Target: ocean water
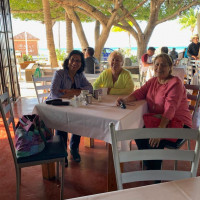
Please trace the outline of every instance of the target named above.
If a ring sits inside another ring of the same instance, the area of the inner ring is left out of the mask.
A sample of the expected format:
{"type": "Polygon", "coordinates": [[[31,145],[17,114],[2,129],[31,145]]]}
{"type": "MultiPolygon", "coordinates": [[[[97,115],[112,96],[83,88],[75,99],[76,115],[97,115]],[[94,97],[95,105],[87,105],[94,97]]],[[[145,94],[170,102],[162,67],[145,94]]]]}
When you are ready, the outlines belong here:
{"type": "MultiPolygon", "coordinates": [[[[46,56],[44,57],[48,56],[48,50],[45,48],[40,48],[39,51],[39,55],[42,56],[46,56]]],[[[171,48],[176,48],[176,50],[178,53],[183,52],[184,48],[188,48],[183,46],[182,47],[178,46],[180,47],[168,47],[169,51],[173,49],[171,48]]],[[[138,54],[137,53],[137,47],[132,47],[131,49],[131,53],[134,55],[138,54]]],[[[114,50],[118,50],[119,49],[118,47],[104,47],[106,48],[110,48],[114,50]]],[[[155,47],[157,51],[160,51],[158,50],[162,47],[155,47]]],[[[66,48],[61,48],[61,50],[66,52],[66,48]]],[[[129,49],[129,47],[123,47],[125,48],[120,48],[121,49],[129,49]]],[[[76,48],[74,49],[79,50],[80,50],[81,52],[82,48],[76,48]]]]}

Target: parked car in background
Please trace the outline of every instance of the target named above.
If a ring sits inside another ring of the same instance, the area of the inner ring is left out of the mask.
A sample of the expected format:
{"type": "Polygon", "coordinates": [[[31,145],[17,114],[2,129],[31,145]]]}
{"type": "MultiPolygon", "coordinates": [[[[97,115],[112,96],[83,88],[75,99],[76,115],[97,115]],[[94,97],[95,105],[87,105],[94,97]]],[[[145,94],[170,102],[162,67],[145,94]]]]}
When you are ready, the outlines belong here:
{"type": "Polygon", "coordinates": [[[102,52],[101,61],[107,61],[108,57],[110,54],[110,53],[114,51],[113,49],[109,48],[104,48],[102,52]]]}

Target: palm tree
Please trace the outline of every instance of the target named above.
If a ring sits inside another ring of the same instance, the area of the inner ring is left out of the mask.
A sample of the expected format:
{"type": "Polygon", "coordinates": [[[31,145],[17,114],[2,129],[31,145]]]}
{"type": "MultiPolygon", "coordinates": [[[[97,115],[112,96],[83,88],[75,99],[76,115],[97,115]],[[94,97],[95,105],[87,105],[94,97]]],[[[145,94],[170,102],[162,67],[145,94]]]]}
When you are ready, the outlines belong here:
{"type": "Polygon", "coordinates": [[[197,23],[197,12],[193,11],[195,10],[191,8],[188,12],[187,12],[179,19],[179,23],[182,25],[181,29],[187,28],[190,27],[190,29],[193,35],[194,29],[196,27],[197,23]]]}

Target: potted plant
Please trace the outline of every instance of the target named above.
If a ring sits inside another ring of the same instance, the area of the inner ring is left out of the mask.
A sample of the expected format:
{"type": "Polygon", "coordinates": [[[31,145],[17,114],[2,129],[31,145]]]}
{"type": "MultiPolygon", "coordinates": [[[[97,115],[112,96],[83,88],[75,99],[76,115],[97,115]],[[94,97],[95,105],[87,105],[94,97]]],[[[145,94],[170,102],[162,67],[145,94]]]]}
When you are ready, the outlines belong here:
{"type": "Polygon", "coordinates": [[[25,69],[30,63],[35,63],[35,61],[33,61],[33,59],[31,55],[28,55],[24,54],[23,57],[24,62],[22,63],[20,63],[21,69],[25,69]]]}

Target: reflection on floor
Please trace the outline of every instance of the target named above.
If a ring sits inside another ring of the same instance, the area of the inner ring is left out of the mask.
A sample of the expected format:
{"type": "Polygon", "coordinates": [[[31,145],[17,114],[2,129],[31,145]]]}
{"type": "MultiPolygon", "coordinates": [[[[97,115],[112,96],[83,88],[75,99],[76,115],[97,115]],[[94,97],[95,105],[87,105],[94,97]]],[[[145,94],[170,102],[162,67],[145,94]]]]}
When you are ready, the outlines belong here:
{"type": "MultiPolygon", "coordinates": [[[[87,148],[83,146],[83,140],[82,138],[80,148],[80,152],[82,160],[79,164],[72,161],[70,154],[69,157],[69,167],[65,169],[65,174],[64,197],[65,199],[99,193],[106,192],[107,180],[106,181],[107,173],[107,151],[106,146],[104,141],[95,140],[95,148],[87,148]]],[[[59,199],[59,189],[56,181],[49,181],[42,178],[41,166],[31,167],[22,169],[21,199],[22,200],[42,200],[46,199],[51,200],[59,199]]],[[[0,159],[0,175],[1,179],[0,184],[0,199],[14,200],[16,196],[16,189],[15,170],[14,165],[5,132],[1,121],[0,126],[0,150],[1,154],[0,159]]],[[[17,101],[14,105],[14,109],[15,117],[19,117],[24,114],[31,113],[34,106],[37,102],[36,98],[31,98],[31,99],[23,97],[17,101]]],[[[130,170],[130,168],[134,168],[134,170],[138,170],[141,166],[139,162],[129,165],[124,165],[125,170],[130,170]]],[[[152,183],[150,182],[140,182],[142,183],[127,184],[126,187],[135,187],[144,185],[152,183]]],[[[184,163],[178,162],[178,167],[187,170],[189,166],[189,163],[184,163]]],[[[164,162],[163,167],[165,169],[173,167],[173,163],[168,162],[164,162]]],[[[135,144],[132,144],[132,148],[136,148],[135,144]]],[[[197,174],[200,175],[200,169],[197,174]]]]}

